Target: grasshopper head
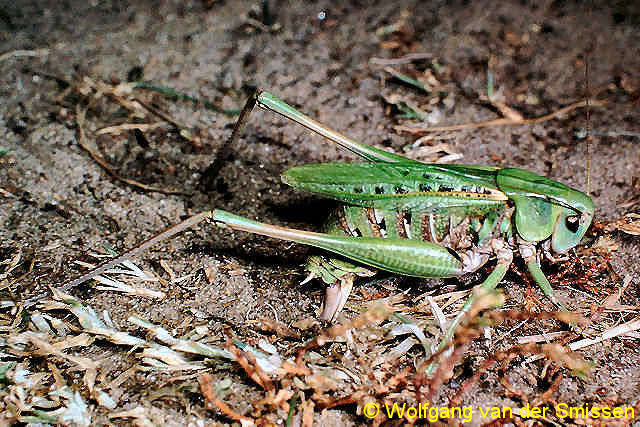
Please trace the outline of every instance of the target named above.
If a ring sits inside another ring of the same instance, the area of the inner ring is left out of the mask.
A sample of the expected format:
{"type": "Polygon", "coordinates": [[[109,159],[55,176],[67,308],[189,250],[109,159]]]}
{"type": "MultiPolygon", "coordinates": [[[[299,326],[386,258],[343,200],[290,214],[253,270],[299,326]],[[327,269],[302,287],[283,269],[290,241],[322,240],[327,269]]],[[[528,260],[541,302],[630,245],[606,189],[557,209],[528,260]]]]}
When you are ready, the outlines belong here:
{"type": "Polygon", "coordinates": [[[516,229],[520,236],[528,241],[538,242],[551,237],[551,246],[554,252],[563,253],[577,245],[585,234],[593,218],[594,204],[591,198],[584,193],[552,180],[521,169],[500,169],[497,176],[497,182],[499,189],[505,193],[516,205],[515,218],[516,229]]]}

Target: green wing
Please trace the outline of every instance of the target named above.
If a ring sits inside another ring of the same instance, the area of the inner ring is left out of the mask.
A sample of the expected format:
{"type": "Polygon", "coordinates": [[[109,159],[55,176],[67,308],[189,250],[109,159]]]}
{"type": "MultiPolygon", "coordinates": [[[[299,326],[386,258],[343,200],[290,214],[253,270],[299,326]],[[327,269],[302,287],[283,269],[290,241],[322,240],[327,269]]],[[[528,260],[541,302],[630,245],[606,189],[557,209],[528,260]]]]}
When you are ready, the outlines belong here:
{"type": "Polygon", "coordinates": [[[430,211],[434,212],[459,208],[477,207],[502,203],[507,198],[497,189],[496,178],[498,168],[480,166],[420,164],[416,163],[337,163],[337,162],[299,166],[286,171],[282,176],[283,181],[297,189],[341,201],[352,205],[402,211],[430,211]]]}

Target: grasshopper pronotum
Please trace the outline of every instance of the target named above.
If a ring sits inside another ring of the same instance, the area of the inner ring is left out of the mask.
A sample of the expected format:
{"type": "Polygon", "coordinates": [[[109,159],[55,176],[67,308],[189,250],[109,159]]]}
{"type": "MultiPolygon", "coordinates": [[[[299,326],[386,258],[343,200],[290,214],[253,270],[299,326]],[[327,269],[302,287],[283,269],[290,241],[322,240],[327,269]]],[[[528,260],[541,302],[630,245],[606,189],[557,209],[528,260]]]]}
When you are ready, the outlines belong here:
{"type": "MultiPolygon", "coordinates": [[[[319,277],[328,285],[321,318],[332,321],[342,309],[350,293],[355,276],[372,274],[371,268],[416,277],[454,277],[475,271],[495,257],[497,266],[479,286],[488,290],[495,288],[507,272],[516,249],[522,256],[532,277],[556,306],[564,308],[555,298],[550,284],[540,269],[536,245],[540,242],[545,256],[564,253],[578,244],[591,223],[594,210],[593,201],[588,195],[557,182],[522,169],[484,166],[426,164],[363,144],[329,129],[303,114],[268,92],[258,92],[248,100],[228,142],[233,143],[240,135],[255,105],[280,114],[302,125],[361,157],[365,163],[328,163],[299,166],[288,170],[282,175],[284,182],[298,189],[334,199],[343,203],[328,221],[326,233],[316,233],[268,225],[218,209],[200,213],[144,242],[133,249],[62,286],[63,290],[69,289],[109,269],[145,249],[207,218],[217,225],[318,247],[338,256],[311,256],[306,266],[310,278],[319,277]]],[[[450,327],[445,341],[450,338],[463,315],[471,307],[472,296],[450,327]]]]}

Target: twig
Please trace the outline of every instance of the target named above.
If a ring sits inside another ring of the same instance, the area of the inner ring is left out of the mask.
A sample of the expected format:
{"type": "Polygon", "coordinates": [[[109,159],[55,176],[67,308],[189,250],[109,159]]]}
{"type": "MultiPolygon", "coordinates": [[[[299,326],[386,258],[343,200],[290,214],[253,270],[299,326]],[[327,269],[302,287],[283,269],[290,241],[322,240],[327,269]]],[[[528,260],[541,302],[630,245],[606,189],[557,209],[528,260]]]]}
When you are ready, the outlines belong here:
{"type": "MultiPolygon", "coordinates": [[[[539,123],[550,120],[558,116],[566,113],[572,110],[586,106],[586,101],[580,101],[561,108],[554,112],[538,117],[530,119],[515,120],[506,118],[501,118],[487,121],[448,126],[442,126],[426,128],[415,128],[404,126],[395,126],[394,130],[416,134],[431,132],[435,132],[452,131],[470,129],[474,129],[493,126],[499,126],[518,125],[539,123]]],[[[600,107],[605,105],[606,101],[592,101],[588,104],[592,107],[600,107]]]]}
{"type": "Polygon", "coordinates": [[[0,55],[0,61],[4,61],[13,57],[35,57],[47,55],[50,51],[47,49],[40,49],[36,50],[14,50],[0,55]]]}
{"type": "Polygon", "coordinates": [[[246,23],[256,28],[257,29],[267,33],[273,33],[277,32],[281,28],[280,24],[276,23],[272,25],[267,25],[257,20],[250,17],[246,17],[246,23]]]}
{"type": "Polygon", "coordinates": [[[553,339],[560,337],[569,333],[565,331],[560,331],[558,332],[552,332],[535,335],[523,336],[517,338],[518,345],[519,344],[535,343],[544,341],[548,342],[553,339]]]}
{"type": "Polygon", "coordinates": [[[574,351],[618,336],[622,336],[634,331],[640,329],[640,318],[636,318],[635,320],[610,328],[603,332],[602,335],[594,339],[586,338],[569,344],[569,348],[574,351]]]}
{"type": "Polygon", "coordinates": [[[95,132],[96,135],[111,134],[117,135],[124,131],[127,131],[137,129],[143,132],[155,129],[167,125],[163,122],[157,122],[155,123],[127,123],[119,125],[106,127],[99,130],[95,132]]]}
{"type": "Polygon", "coordinates": [[[80,146],[89,153],[93,160],[108,172],[114,178],[127,184],[147,191],[151,191],[166,194],[186,194],[185,192],[181,191],[150,186],[121,176],[113,170],[113,169],[106,160],[104,160],[101,156],[91,149],[87,143],[86,136],[83,128],[86,114],[86,109],[82,110],[78,104],[76,111],[76,119],[79,135],[78,141],[80,146]]]}
{"type": "MultiPolygon", "coordinates": [[[[135,84],[127,83],[123,83],[115,86],[99,81],[95,81],[87,76],[85,76],[82,83],[98,93],[103,93],[108,95],[125,108],[134,112],[149,112],[166,121],[179,130],[181,136],[200,147],[201,145],[200,137],[193,136],[191,131],[182,123],[172,117],[168,114],[158,109],[139,99],[131,94],[132,90],[136,87],[135,84]]],[[[84,93],[80,88],[80,93],[84,93]]]]}
{"type": "Polygon", "coordinates": [[[388,73],[397,79],[424,92],[429,94],[429,90],[419,81],[390,67],[384,67],[384,71],[388,73]]]}
{"type": "Polygon", "coordinates": [[[296,358],[296,365],[301,368],[304,355],[309,350],[323,345],[327,342],[336,337],[344,335],[349,329],[358,329],[366,325],[372,324],[376,324],[387,318],[391,311],[391,309],[385,305],[375,305],[348,323],[335,325],[325,330],[315,338],[299,349],[296,358]]]}
{"type": "Polygon", "coordinates": [[[163,86],[153,84],[149,82],[137,82],[131,87],[152,90],[177,100],[188,101],[201,105],[206,109],[218,112],[230,116],[235,116],[240,114],[240,110],[236,109],[224,109],[209,101],[200,99],[191,95],[163,86]]]}
{"type": "MultiPolygon", "coordinates": [[[[629,137],[640,138],[640,133],[625,130],[601,131],[594,129],[589,129],[589,136],[602,137],[616,138],[625,137],[629,137]]],[[[576,137],[580,139],[587,138],[587,133],[586,128],[579,130],[575,132],[576,137]]]]}
{"type": "Polygon", "coordinates": [[[585,95],[586,117],[586,164],[586,194],[589,196],[591,192],[591,177],[590,173],[591,169],[591,147],[590,124],[590,104],[589,81],[589,62],[588,49],[585,53],[585,95]]]}
{"type": "Polygon", "coordinates": [[[27,272],[24,273],[18,277],[12,280],[7,282],[7,284],[4,284],[0,285],[0,290],[3,290],[10,287],[15,284],[21,281],[30,274],[32,273],[36,259],[32,258],[27,272]]]}
{"type": "Polygon", "coordinates": [[[430,53],[412,53],[396,58],[389,58],[391,59],[374,57],[369,60],[369,63],[374,65],[385,66],[396,65],[410,63],[414,61],[426,59],[430,59],[434,56],[430,53]]]}
{"type": "Polygon", "coordinates": [[[212,376],[208,373],[206,373],[197,378],[200,385],[201,391],[204,397],[224,414],[235,421],[239,422],[244,425],[255,425],[255,421],[253,419],[239,414],[232,409],[224,402],[218,399],[213,389],[212,376]]]}
{"type": "Polygon", "coordinates": [[[248,376],[266,391],[270,391],[274,389],[274,385],[270,379],[257,364],[255,356],[248,352],[244,352],[234,345],[230,336],[227,340],[227,349],[236,357],[236,361],[245,371],[248,376]]]}
{"type": "Polygon", "coordinates": [[[302,335],[297,331],[287,326],[285,323],[264,318],[258,323],[257,327],[262,331],[269,332],[273,332],[280,337],[300,339],[302,335]]]}
{"type": "Polygon", "coordinates": [[[496,344],[508,336],[511,336],[513,332],[514,331],[518,329],[527,322],[526,320],[522,320],[519,324],[516,325],[500,336],[493,341],[492,346],[496,347],[496,344]]]}
{"type": "Polygon", "coordinates": [[[506,350],[494,353],[490,358],[484,361],[480,368],[476,370],[473,376],[464,382],[455,395],[451,398],[450,403],[453,406],[458,404],[462,396],[479,378],[494,363],[506,360],[512,355],[531,354],[545,356],[550,359],[578,372],[583,371],[589,368],[588,363],[578,356],[569,354],[565,348],[556,344],[549,344],[539,345],[531,343],[512,346],[506,350]]]}
{"type": "Polygon", "coordinates": [[[152,106],[146,102],[134,96],[133,99],[142,107],[151,113],[171,124],[178,129],[182,131],[187,129],[186,125],[185,125],[172,117],[168,114],[161,110],[152,106]]]}

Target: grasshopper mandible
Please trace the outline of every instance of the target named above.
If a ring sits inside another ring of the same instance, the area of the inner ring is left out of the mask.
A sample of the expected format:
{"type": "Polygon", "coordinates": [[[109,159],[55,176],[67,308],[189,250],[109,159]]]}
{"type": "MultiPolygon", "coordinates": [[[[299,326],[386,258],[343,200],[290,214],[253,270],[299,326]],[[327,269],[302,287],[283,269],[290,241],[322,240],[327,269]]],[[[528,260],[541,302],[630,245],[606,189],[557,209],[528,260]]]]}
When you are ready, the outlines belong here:
{"type": "MultiPolygon", "coordinates": [[[[62,286],[63,290],[69,289],[109,269],[150,246],[206,219],[220,226],[321,248],[338,256],[311,256],[306,266],[310,278],[319,277],[328,285],[321,319],[334,320],[347,300],[355,277],[374,274],[373,268],[409,276],[432,278],[453,277],[476,271],[491,259],[496,258],[496,267],[479,286],[487,290],[494,289],[506,273],[516,250],[521,254],[531,275],[547,297],[560,309],[565,309],[555,298],[550,284],[540,268],[537,244],[541,242],[542,252],[549,257],[566,252],[578,244],[593,220],[594,204],[589,196],[563,184],[522,169],[463,165],[427,164],[363,144],[328,128],[308,117],[267,91],[255,93],[247,102],[225,147],[237,140],[255,106],[275,112],[300,124],[359,156],[365,161],[358,163],[327,163],[298,166],[284,172],[282,180],[294,188],[343,202],[328,220],[326,233],[308,232],[261,223],[218,209],[200,213],[144,242],[133,249],[62,286]]],[[[449,338],[472,302],[471,296],[447,332],[449,338]]]]}

